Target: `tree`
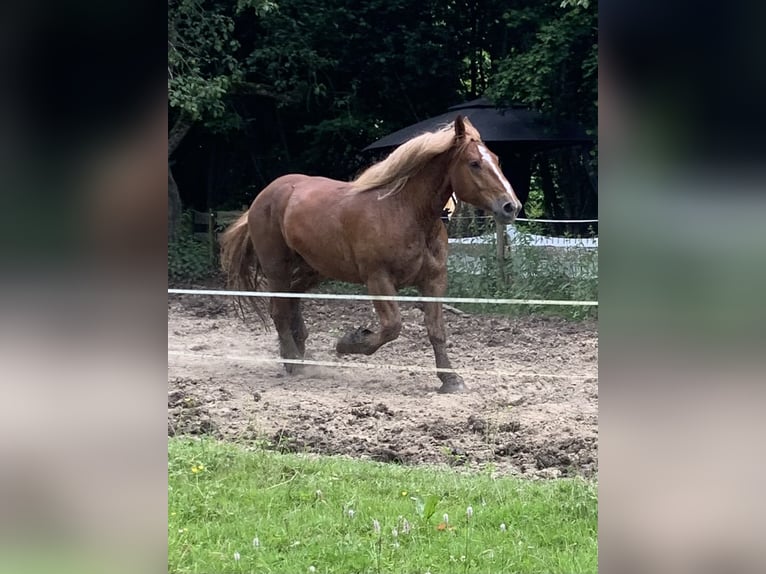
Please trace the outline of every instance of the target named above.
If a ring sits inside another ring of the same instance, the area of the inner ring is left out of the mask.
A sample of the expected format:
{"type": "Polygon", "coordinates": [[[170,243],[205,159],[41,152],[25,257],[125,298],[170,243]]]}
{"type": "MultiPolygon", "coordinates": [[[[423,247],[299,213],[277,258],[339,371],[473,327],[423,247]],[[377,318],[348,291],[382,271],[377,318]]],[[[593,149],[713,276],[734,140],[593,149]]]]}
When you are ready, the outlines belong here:
{"type": "MultiPolygon", "coordinates": [[[[597,113],[597,8],[587,0],[565,0],[555,3],[531,3],[506,10],[504,17],[516,40],[506,57],[499,60],[488,94],[497,101],[520,102],[541,111],[554,123],[561,120],[577,120],[591,135],[596,136],[597,113]]],[[[548,216],[576,217],[595,212],[597,190],[595,185],[597,156],[595,147],[583,156],[583,150],[567,149],[538,157],[537,172],[545,198],[543,202],[548,216]],[[568,187],[565,194],[553,180],[568,181],[568,187]]]]}
{"type": "MultiPolygon", "coordinates": [[[[241,119],[227,98],[243,83],[245,68],[239,53],[240,44],[235,35],[235,16],[252,7],[258,14],[267,12],[276,6],[269,0],[239,0],[236,5],[222,0],[168,0],[168,88],[171,126],[169,134],[168,157],[172,155],[194,124],[203,123],[206,128],[213,131],[224,131],[238,128],[241,119]]],[[[168,231],[171,236],[177,228],[181,205],[180,197],[169,162],[168,208],[168,231]]]]}
{"type": "Polygon", "coordinates": [[[340,178],[349,177],[365,160],[357,154],[362,148],[384,134],[426,117],[458,101],[464,50],[450,28],[452,4],[438,0],[428,0],[414,4],[405,0],[362,0],[351,5],[347,0],[281,0],[278,7],[243,29],[248,38],[241,37],[243,46],[252,46],[248,58],[248,81],[263,86],[269,86],[283,97],[276,108],[269,102],[251,102],[250,109],[255,108],[261,119],[260,126],[246,126],[248,130],[257,130],[264,142],[272,134],[279,136],[262,153],[272,177],[286,170],[316,172],[340,178]]]}

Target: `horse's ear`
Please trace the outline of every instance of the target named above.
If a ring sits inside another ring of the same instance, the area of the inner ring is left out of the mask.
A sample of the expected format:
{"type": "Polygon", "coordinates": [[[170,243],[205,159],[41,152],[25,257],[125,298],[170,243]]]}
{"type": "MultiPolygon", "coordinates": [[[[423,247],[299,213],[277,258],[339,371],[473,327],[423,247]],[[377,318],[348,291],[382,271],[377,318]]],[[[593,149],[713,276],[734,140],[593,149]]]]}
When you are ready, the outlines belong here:
{"type": "Polygon", "coordinates": [[[458,115],[454,122],[455,130],[455,134],[457,138],[463,137],[465,134],[465,126],[462,115],[458,115]]]}

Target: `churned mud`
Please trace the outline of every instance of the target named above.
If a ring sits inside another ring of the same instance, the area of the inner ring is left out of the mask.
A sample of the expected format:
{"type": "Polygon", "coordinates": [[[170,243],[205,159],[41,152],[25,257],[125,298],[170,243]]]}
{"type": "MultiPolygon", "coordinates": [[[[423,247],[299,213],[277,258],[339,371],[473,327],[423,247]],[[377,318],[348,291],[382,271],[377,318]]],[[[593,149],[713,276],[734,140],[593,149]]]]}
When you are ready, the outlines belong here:
{"type": "Polygon", "coordinates": [[[433,356],[423,323],[423,313],[414,306],[402,306],[404,326],[401,337],[370,356],[339,356],[334,352],[336,338],[350,329],[375,323],[371,304],[341,301],[304,301],[304,317],[309,330],[306,359],[357,365],[382,365],[376,369],[308,365],[298,374],[288,375],[278,363],[276,331],[266,329],[254,318],[249,325],[235,315],[232,301],[213,297],[171,296],[168,306],[168,435],[206,434],[229,440],[258,440],[274,449],[348,455],[401,464],[442,463],[480,469],[490,464],[500,473],[539,477],[592,476],[597,472],[597,403],[597,323],[548,318],[445,314],[450,354],[454,367],[461,370],[469,392],[452,395],[437,394],[438,378],[423,369],[433,367],[433,356]],[[410,367],[402,371],[385,367],[394,365],[410,367]]]}

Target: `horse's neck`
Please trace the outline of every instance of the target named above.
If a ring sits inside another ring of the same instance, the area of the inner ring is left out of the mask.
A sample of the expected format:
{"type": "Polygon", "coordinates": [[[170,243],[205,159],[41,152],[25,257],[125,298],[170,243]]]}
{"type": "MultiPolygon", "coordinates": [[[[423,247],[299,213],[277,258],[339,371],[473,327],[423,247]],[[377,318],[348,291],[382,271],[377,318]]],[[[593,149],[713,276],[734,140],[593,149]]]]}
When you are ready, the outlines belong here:
{"type": "Polygon", "coordinates": [[[413,210],[424,220],[431,221],[441,218],[444,207],[453,191],[448,176],[448,169],[452,155],[448,152],[439,156],[430,162],[406,185],[411,189],[403,189],[399,195],[405,201],[411,204],[413,210]]]}

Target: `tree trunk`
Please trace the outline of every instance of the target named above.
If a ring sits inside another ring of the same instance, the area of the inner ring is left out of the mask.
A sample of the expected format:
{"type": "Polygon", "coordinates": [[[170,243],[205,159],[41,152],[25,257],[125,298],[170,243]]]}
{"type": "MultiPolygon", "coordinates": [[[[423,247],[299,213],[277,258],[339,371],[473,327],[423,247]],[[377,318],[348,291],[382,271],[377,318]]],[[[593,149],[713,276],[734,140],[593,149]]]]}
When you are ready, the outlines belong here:
{"type": "MultiPolygon", "coordinates": [[[[173,177],[171,167],[169,162],[168,167],[168,239],[172,238],[177,232],[180,221],[182,206],[178,187],[173,177]]],[[[192,122],[182,113],[174,124],[169,133],[168,140],[168,159],[172,155],[192,126],[192,122]]]]}
{"type": "Polygon", "coordinates": [[[551,167],[549,161],[549,157],[545,154],[541,154],[539,161],[540,186],[543,192],[543,217],[546,218],[556,219],[558,214],[558,200],[552,175],[551,167]]]}
{"type": "Polygon", "coordinates": [[[178,118],[169,132],[168,143],[168,157],[170,157],[175,151],[192,126],[192,122],[182,113],[178,118]]]}
{"type": "Polygon", "coordinates": [[[212,209],[215,204],[214,198],[216,186],[216,174],[218,150],[218,143],[216,139],[212,139],[211,144],[210,156],[209,160],[207,177],[206,194],[206,208],[208,212],[212,209]]]}

